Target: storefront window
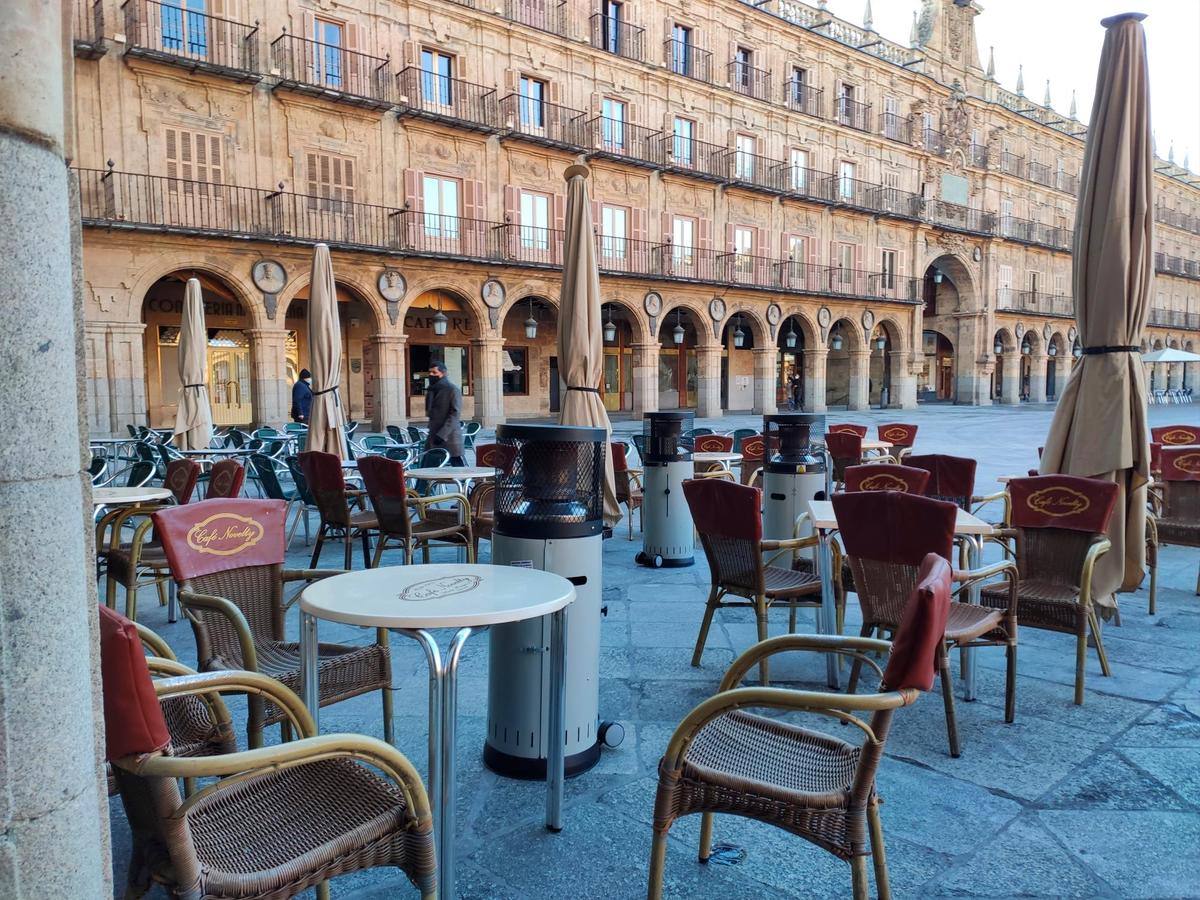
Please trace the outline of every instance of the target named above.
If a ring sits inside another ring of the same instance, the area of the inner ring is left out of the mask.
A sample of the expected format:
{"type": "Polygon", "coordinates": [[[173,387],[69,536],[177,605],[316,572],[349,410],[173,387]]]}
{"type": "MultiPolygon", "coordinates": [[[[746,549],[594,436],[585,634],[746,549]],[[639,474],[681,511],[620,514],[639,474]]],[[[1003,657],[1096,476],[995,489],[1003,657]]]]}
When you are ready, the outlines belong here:
{"type": "Polygon", "coordinates": [[[412,345],[410,349],[410,362],[411,396],[423,396],[429,384],[429,368],[435,362],[442,362],[447,368],[447,378],[462,389],[464,395],[469,395],[469,356],[467,348],[459,346],[421,345],[412,345]]]}
{"type": "Polygon", "coordinates": [[[529,393],[528,378],[528,348],[512,348],[504,351],[503,358],[503,395],[525,395],[529,393]]]}

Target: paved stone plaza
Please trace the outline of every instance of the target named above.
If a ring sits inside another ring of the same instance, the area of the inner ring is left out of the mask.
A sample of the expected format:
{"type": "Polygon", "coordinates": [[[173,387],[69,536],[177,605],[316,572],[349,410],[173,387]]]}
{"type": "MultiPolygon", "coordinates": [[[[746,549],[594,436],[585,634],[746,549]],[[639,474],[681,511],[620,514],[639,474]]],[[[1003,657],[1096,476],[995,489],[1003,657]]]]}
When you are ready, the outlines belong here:
{"type": "MultiPolygon", "coordinates": [[[[1161,554],[1158,615],[1149,617],[1145,590],[1120,598],[1124,625],[1104,631],[1114,677],[1102,679],[1094,653],[1088,657],[1086,705],[1072,705],[1073,638],[1031,629],[1021,630],[1016,723],[1003,724],[1003,652],[982,649],[979,702],[958,705],[964,755],[956,760],[948,756],[942,701],[936,690],[897,714],[878,779],[893,891],[896,897],[1200,897],[1200,597],[1193,595],[1198,553],[1168,547],[1161,554]]],[[[673,729],[686,712],[713,692],[727,664],[756,638],[750,610],[719,612],[700,669],[689,665],[709,580],[699,547],[695,568],[656,571],[638,567],[623,522],[604,549],[606,618],[602,633],[601,717],[622,722],[627,738],[591,771],[567,783],[564,832],[552,836],[542,828],[544,786],[499,778],[482,768],[488,657],[486,635],[468,641],[461,672],[459,768],[459,897],[477,900],[556,897],[619,900],[644,896],[657,761],[673,729]]],[[[682,898],[773,898],[849,896],[848,865],[781,831],[735,818],[718,817],[713,837],[719,851],[707,867],[696,863],[699,816],[676,824],[668,856],[666,896],[682,898]]],[[[1033,467],[1052,413],[1049,407],[946,407],[830,414],[830,421],[918,423],[918,448],[979,458],[978,494],[996,489],[994,478],[1033,467]]],[[[398,746],[424,771],[427,733],[425,661],[415,643],[393,637],[398,746]]],[[[334,881],[333,896],[361,900],[416,896],[399,871],[375,870],[334,881]]],[[[324,709],[322,731],[359,731],[382,737],[378,693],[324,709]]],[[[170,625],[147,591],[142,620],[166,638],[185,663],[196,659],[193,638],[185,621],[170,625]]],[[[772,665],[772,682],[824,689],[823,665],[817,660],[772,665]]],[[[129,838],[119,800],[112,802],[117,895],[122,893],[129,838]]],[[[1200,422],[1200,406],[1151,407],[1150,423],[1200,422]]],[[[321,639],[364,642],[371,635],[323,623],[321,639]]],[[[751,416],[696,421],[725,430],[756,423],[751,416]]],[[[306,566],[308,551],[297,538],[290,562],[306,566]]],[[[846,631],[858,633],[857,606],[850,600],[846,631]]],[[[786,631],[786,613],[772,615],[772,634],[786,631]]],[[[324,566],[335,566],[341,547],[327,548],[324,566]]],[[[813,629],[812,614],[801,612],[800,631],[813,629]]],[[[384,561],[398,565],[401,554],[391,551],[384,561]]],[[[618,433],[641,426],[618,421],[618,433]]],[[[297,634],[295,609],[288,625],[297,634]]]]}

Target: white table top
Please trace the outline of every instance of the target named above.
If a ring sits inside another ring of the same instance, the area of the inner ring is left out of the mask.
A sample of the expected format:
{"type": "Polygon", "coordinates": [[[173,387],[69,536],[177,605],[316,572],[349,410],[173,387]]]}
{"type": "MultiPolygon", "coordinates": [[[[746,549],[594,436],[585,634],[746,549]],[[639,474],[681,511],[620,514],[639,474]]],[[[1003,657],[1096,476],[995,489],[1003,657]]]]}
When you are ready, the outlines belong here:
{"type": "Polygon", "coordinates": [[[741,453],[712,451],[700,451],[692,453],[692,460],[698,462],[728,462],[739,461],[743,458],[741,453]]]}
{"type": "MultiPolygon", "coordinates": [[[[987,535],[993,532],[994,526],[959,508],[956,512],[955,535],[987,535]]],[[[808,506],[811,519],[815,528],[823,530],[836,529],[838,525],[831,501],[810,501],[808,506]]]]}
{"type": "Polygon", "coordinates": [[[145,486],[147,487],[97,487],[92,489],[94,506],[112,505],[162,501],[171,498],[172,494],[170,490],[166,488],[145,486]]]}
{"type": "Polygon", "coordinates": [[[881,440],[873,440],[863,439],[861,446],[864,451],[883,450],[891,449],[894,446],[893,443],[881,440]]]}
{"type": "Polygon", "coordinates": [[[473,479],[481,479],[494,478],[496,469],[488,467],[460,467],[446,466],[405,469],[405,476],[421,480],[436,481],[463,481],[473,479]]]}
{"type": "Polygon", "coordinates": [[[325,578],[306,587],[299,597],[301,610],[322,619],[361,626],[406,629],[425,629],[455,627],[478,627],[525,620],[556,612],[576,600],[575,588],[562,576],[529,568],[478,564],[421,564],[368,569],[325,578]]]}

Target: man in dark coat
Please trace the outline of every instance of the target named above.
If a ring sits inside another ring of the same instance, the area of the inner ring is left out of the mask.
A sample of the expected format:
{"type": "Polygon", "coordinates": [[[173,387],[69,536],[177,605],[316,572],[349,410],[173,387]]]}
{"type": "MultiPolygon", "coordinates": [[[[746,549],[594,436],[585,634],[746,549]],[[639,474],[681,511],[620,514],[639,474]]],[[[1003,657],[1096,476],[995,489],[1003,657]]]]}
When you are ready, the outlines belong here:
{"type": "Polygon", "coordinates": [[[308,426],[313,396],[311,385],[311,372],[303,368],[299,374],[299,379],[294,385],[292,391],[291,417],[293,421],[308,426]]]}
{"type": "Polygon", "coordinates": [[[463,456],[463,439],[461,425],[461,413],[462,395],[459,387],[448,379],[446,366],[438,361],[431,365],[429,373],[430,382],[425,394],[426,415],[429,421],[429,432],[426,449],[443,448],[449,452],[451,466],[465,467],[463,456]]]}

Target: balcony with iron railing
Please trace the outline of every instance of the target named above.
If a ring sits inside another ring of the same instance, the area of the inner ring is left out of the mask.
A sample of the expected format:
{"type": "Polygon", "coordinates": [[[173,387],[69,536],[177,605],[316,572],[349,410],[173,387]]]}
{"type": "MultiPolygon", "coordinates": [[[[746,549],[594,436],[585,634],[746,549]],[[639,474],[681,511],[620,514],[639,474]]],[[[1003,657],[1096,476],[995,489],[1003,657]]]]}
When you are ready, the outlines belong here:
{"type": "Polygon", "coordinates": [[[922,145],[927,152],[938,155],[944,155],[946,151],[946,142],[944,133],[939,130],[927,127],[922,130],[922,145]]]}
{"type": "Polygon", "coordinates": [[[1070,251],[1073,235],[1071,229],[1041,223],[1011,216],[999,217],[999,236],[1022,242],[1066,251],[1070,251]]]}
{"type": "Polygon", "coordinates": [[[1006,150],[1001,152],[1000,157],[1000,170],[1007,174],[1019,177],[1025,177],[1025,161],[1024,157],[1006,150]]]}
{"type": "Polygon", "coordinates": [[[1027,179],[1037,184],[1048,187],[1054,187],[1054,180],[1052,176],[1052,171],[1049,166],[1039,162],[1031,160],[1028,164],[1027,171],[1027,179]]]}
{"type": "Polygon", "coordinates": [[[408,116],[449,123],[472,130],[490,132],[501,130],[501,123],[495,89],[434,73],[411,65],[403,69],[396,77],[397,95],[400,117],[408,116]]]}
{"type": "Polygon", "coordinates": [[[662,134],[659,140],[658,158],[666,171],[685,174],[705,180],[721,182],[728,180],[727,147],[706,142],[676,134],[662,134]]]}
{"type": "Polygon", "coordinates": [[[500,257],[497,234],[504,225],[483,220],[407,209],[397,212],[399,248],[408,255],[435,257],[448,257],[483,260],[493,260],[500,257]]]}
{"type": "Polygon", "coordinates": [[[634,165],[649,167],[661,167],[662,132],[602,115],[586,120],[582,125],[583,139],[579,140],[586,152],[597,157],[621,160],[634,165]]]}
{"type": "Polygon", "coordinates": [[[563,37],[568,37],[568,16],[566,0],[504,0],[504,18],[525,25],[563,37]]]}
{"type": "Polygon", "coordinates": [[[663,270],[663,254],[668,245],[648,241],[597,234],[596,238],[598,266],[601,272],[607,275],[655,275],[663,270]]]}
{"type": "Polygon", "coordinates": [[[725,149],[721,158],[721,162],[729,182],[739,187],[770,193],[782,193],[784,189],[782,175],[783,163],[754,153],[736,149],[725,149]]]}
{"type": "Polygon", "coordinates": [[[1154,219],[1156,223],[1163,224],[1195,234],[1200,234],[1200,217],[1187,214],[1180,210],[1172,209],[1159,203],[1154,210],[1154,219]]]}
{"type": "Polygon", "coordinates": [[[872,117],[870,104],[857,101],[844,96],[838,98],[836,102],[836,119],[838,123],[863,132],[870,132],[872,128],[872,117]]]}
{"type": "Polygon", "coordinates": [[[1069,296],[1052,294],[1035,291],[1016,291],[1002,288],[997,295],[996,310],[1008,312],[1025,312],[1060,317],[1074,317],[1074,308],[1073,299],[1069,296]]]}
{"type": "Polygon", "coordinates": [[[258,27],[207,14],[156,0],[127,0],[122,6],[126,39],[125,56],[148,58],[194,71],[202,71],[243,81],[261,81],[258,58],[258,27]]]}
{"type": "Polygon", "coordinates": [[[1079,190],[1079,179],[1077,175],[1060,171],[1055,174],[1055,182],[1054,187],[1058,190],[1073,195],[1077,195],[1079,190]]]}
{"type": "Polygon", "coordinates": [[[969,145],[967,157],[969,164],[974,167],[981,168],[987,168],[989,161],[989,153],[986,145],[973,143],[969,145]]]}
{"type": "Polygon", "coordinates": [[[73,40],[74,56],[86,59],[96,59],[107,53],[107,45],[104,37],[102,0],[73,0],[73,40]]]}
{"type": "Polygon", "coordinates": [[[830,174],[822,171],[797,165],[785,165],[781,171],[782,188],[788,196],[823,202],[831,202],[830,188],[830,174]]]}
{"type": "Polygon", "coordinates": [[[905,144],[911,144],[912,138],[912,125],[911,116],[904,116],[894,113],[884,112],[880,118],[880,133],[888,139],[905,144]]]}
{"type": "Polygon", "coordinates": [[[578,150],[580,146],[582,124],[586,113],[519,94],[509,94],[499,101],[501,122],[508,138],[568,150],[578,150]]]}
{"type": "Polygon", "coordinates": [[[1154,266],[1157,273],[1166,274],[1195,279],[1200,279],[1200,261],[1186,259],[1161,252],[1154,252],[1154,266]]]}
{"type": "Polygon", "coordinates": [[[1200,330],[1200,313],[1195,313],[1156,307],[1151,309],[1147,324],[1154,326],[1174,328],[1181,328],[1191,330],[1200,330]]]}
{"type": "Polygon", "coordinates": [[[497,240],[497,250],[503,260],[538,266],[561,266],[563,258],[564,231],[515,223],[504,223],[497,226],[494,232],[497,240]]]}
{"type": "Polygon", "coordinates": [[[993,213],[980,209],[963,206],[936,199],[929,199],[924,202],[923,218],[933,224],[959,231],[963,231],[981,234],[991,234],[995,231],[996,217],[993,213]]]}
{"type": "Polygon", "coordinates": [[[825,187],[826,194],[833,203],[882,214],[909,219],[915,219],[920,215],[920,199],[919,195],[903,190],[840,175],[829,175],[825,187]]]}
{"type": "Polygon", "coordinates": [[[595,48],[619,56],[640,62],[645,60],[645,29],[600,13],[595,13],[590,18],[590,33],[591,45],[595,48]]]}
{"type": "Polygon", "coordinates": [[[664,43],[664,61],[671,72],[709,84],[713,84],[713,74],[712,53],[691,43],[669,38],[664,43]]]}
{"type": "Polygon", "coordinates": [[[275,89],[289,90],[375,109],[386,109],[394,106],[392,79],[389,60],[285,33],[271,42],[271,66],[280,74],[275,89]]]}
{"type": "Polygon", "coordinates": [[[821,118],[823,106],[822,102],[823,91],[807,83],[800,83],[793,81],[786,85],[786,101],[789,109],[816,118],[821,118]]]}
{"type": "Polygon", "coordinates": [[[770,99],[771,93],[770,87],[771,77],[771,72],[734,59],[727,65],[727,71],[730,87],[739,93],[757,99],[766,101],[770,99]]]}

